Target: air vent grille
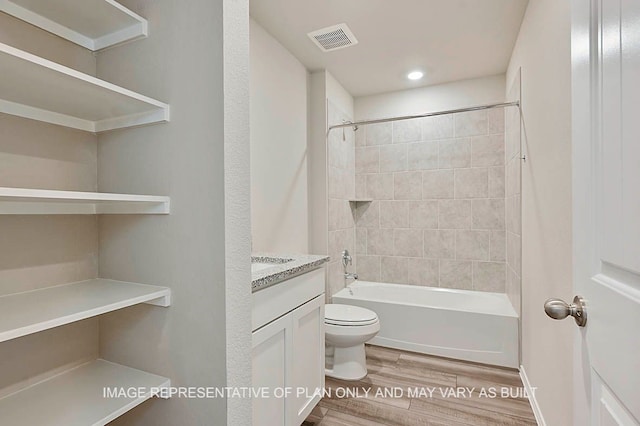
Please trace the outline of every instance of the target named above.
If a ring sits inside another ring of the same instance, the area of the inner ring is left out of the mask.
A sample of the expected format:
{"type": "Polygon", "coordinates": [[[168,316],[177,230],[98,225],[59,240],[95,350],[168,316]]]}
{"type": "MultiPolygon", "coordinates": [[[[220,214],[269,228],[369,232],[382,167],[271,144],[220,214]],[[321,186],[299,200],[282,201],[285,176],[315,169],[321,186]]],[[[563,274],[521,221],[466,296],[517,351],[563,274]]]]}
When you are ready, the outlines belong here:
{"type": "Polygon", "coordinates": [[[341,24],[325,28],[309,33],[307,34],[311,39],[322,51],[326,52],[340,49],[354,45],[358,43],[356,38],[346,24],[341,24]]]}

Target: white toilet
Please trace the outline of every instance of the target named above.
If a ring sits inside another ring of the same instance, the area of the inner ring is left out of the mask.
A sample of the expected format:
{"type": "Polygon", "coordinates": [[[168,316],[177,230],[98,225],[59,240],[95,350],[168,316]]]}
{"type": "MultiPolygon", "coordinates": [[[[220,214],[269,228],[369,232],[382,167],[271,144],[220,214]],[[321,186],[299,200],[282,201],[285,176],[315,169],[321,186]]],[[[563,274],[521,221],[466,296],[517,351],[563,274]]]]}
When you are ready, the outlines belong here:
{"type": "Polygon", "coordinates": [[[364,343],[374,337],[380,330],[380,324],[376,313],[368,309],[350,305],[336,304],[326,304],[325,309],[325,338],[327,349],[327,357],[334,360],[327,362],[333,368],[325,368],[325,374],[330,377],[346,380],[358,380],[364,378],[367,374],[366,361],[364,343]]]}

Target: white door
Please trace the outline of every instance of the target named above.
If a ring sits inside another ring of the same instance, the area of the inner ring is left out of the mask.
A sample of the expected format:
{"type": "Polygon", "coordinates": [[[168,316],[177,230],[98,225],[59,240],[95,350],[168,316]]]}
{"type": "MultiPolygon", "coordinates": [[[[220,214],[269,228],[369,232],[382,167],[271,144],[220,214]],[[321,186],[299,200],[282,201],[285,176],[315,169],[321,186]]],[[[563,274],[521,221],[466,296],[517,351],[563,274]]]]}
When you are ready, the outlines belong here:
{"type": "Polygon", "coordinates": [[[640,0],[572,0],[572,123],[574,186],[574,284],[576,293],[584,297],[587,307],[587,322],[585,327],[576,329],[574,382],[575,402],[575,424],[590,425],[640,425],[640,0]]]}
{"type": "Polygon", "coordinates": [[[324,327],[324,293],[291,312],[292,321],[293,353],[292,381],[291,386],[295,388],[295,394],[291,402],[291,411],[292,424],[301,425],[322,397],[322,390],[324,386],[324,367],[325,359],[324,336],[325,332],[324,327]],[[302,392],[302,388],[307,390],[302,392]]]}
{"type": "Polygon", "coordinates": [[[289,403],[287,398],[278,397],[275,393],[277,389],[284,389],[291,379],[292,352],[291,316],[284,316],[272,322],[253,332],[252,339],[253,343],[252,354],[252,385],[254,389],[267,388],[270,392],[264,397],[257,397],[252,400],[253,416],[253,425],[259,425],[269,424],[285,426],[292,425],[289,421],[289,403]]]}

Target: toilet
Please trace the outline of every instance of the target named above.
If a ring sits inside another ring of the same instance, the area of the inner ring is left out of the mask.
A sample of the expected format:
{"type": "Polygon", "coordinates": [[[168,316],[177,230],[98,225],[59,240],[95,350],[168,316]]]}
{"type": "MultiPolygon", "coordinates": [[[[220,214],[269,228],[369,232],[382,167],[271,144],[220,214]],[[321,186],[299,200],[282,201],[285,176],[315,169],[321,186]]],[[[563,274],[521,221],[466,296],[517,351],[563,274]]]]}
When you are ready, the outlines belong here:
{"type": "Polygon", "coordinates": [[[325,309],[325,338],[328,362],[331,368],[325,368],[325,376],[346,380],[358,380],[366,377],[367,373],[364,343],[374,337],[380,331],[380,324],[377,314],[371,310],[351,305],[335,304],[326,304],[325,309]]]}

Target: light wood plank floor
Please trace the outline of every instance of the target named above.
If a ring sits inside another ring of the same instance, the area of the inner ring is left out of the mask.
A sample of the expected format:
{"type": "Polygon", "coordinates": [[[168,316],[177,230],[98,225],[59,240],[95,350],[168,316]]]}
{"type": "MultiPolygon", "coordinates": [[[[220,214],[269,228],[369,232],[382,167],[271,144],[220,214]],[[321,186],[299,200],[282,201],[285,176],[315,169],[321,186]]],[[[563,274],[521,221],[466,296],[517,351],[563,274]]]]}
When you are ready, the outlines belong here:
{"type": "Polygon", "coordinates": [[[374,346],[366,346],[368,376],[359,382],[343,381],[327,378],[326,389],[332,395],[326,395],[305,421],[302,426],[352,426],[395,425],[482,426],[505,425],[518,426],[537,425],[517,371],[374,346]],[[474,389],[453,397],[448,392],[464,389],[474,389]],[[350,391],[351,395],[336,394],[346,389],[350,391]],[[496,398],[491,398],[491,388],[497,392],[496,398]],[[383,394],[395,390],[395,397],[383,394]],[[487,391],[481,395],[482,387],[487,391]]]}

